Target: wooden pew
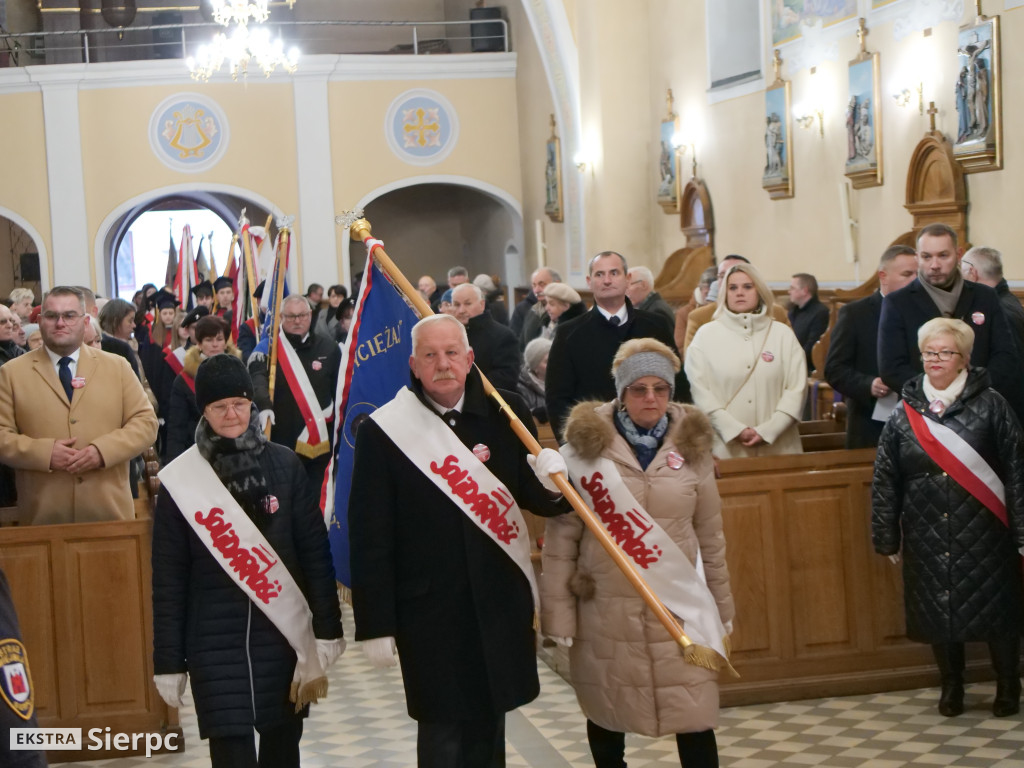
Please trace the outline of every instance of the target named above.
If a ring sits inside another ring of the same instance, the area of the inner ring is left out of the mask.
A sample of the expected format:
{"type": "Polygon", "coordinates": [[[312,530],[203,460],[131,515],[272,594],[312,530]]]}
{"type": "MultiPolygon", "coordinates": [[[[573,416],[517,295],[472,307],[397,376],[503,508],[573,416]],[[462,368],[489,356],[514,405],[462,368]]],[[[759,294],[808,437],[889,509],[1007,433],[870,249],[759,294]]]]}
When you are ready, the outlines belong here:
{"type": "MultiPolygon", "coordinates": [[[[152,685],[153,629],[151,591],[151,519],[125,521],[0,528],[0,564],[9,580],[30,662],[38,722],[41,727],[82,727],[84,739],[89,729],[110,727],[112,733],[179,733],[177,744],[182,745],[176,710],[169,710],[152,685]]],[[[56,751],[47,754],[51,763],[129,756],[137,751],[56,751]]]]}
{"type": "MultiPolygon", "coordinates": [[[[870,496],[874,449],[721,461],[719,482],[732,590],[736,605],[732,663],[742,677],[738,680],[720,676],[724,706],[827,696],[858,694],[938,685],[938,675],[929,646],[909,641],[905,636],[901,569],[873,552],[870,535],[870,496]]],[[[992,679],[986,648],[968,646],[968,679],[992,679]]]]}

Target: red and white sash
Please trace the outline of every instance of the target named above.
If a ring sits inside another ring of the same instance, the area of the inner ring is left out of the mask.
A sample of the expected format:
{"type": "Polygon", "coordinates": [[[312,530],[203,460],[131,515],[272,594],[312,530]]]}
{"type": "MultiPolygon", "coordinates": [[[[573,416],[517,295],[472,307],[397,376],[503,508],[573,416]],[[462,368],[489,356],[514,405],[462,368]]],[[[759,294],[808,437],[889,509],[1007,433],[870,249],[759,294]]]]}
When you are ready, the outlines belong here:
{"type": "Polygon", "coordinates": [[[169,349],[165,351],[165,360],[174,372],[176,376],[184,371],[184,363],[186,351],[184,346],[180,346],[174,350],[169,349]]]}
{"type": "Polygon", "coordinates": [[[455,433],[438,423],[437,414],[422,403],[410,389],[404,387],[389,403],[373,412],[370,416],[419,470],[519,567],[529,583],[536,611],[540,607],[525,520],[511,493],[472,451],[460,442],[455,433]]]}
{"type": "Polygon", "coordinates": [[[613,462],[605,458],[584,461],[571,445],[566,444],[560,449],[574,484],[595,513],[612,539],[666,607],[683,622],[685,632],[696,646],[713,650],[721,660],[708,658],[707,654],[697,654],[699,664],[714,669],[729,665],[725,638],[727,634],[721,620],[717,604],[708,587],[703,572],[699,572],[675,542],[642,507],[631,494],[613,462]]]}
{"type": "Polygon", "coordinates": [[[935,463],[976,499],[992,512],[1005,526],[1009,526],[1005,500],[1005,486],[994,470],[976,450],[952,429],[932,419],[926,417],[904,402],[904,409],[911,427],[920,445],[935,463]]]}
{"type": "Polygon", "coordinates": [[[287,383],[306,425],[298,438],[294,450],[298,455],[308,458],[314,458],[328,452],[330,448],[328,428],[326,422],[327,417],[333,414],[333,402],[325,408],[321,408],[318,399],[300,359],[282,329],[279,333],[278,360],[287,383]]]}
{"type": "Polygon", "coordinates": [[[310,608],[299,586],[266,539],[217,476],[210,464],[201,456],[197,446],[193,446],[159,472],[160,480],[197,536],[221,568],[278,629],[296,653],[297,659],[290,697],[298,710],[307,703],[316,701],[327,694],[327,680],[317,655],[310,608]]]}

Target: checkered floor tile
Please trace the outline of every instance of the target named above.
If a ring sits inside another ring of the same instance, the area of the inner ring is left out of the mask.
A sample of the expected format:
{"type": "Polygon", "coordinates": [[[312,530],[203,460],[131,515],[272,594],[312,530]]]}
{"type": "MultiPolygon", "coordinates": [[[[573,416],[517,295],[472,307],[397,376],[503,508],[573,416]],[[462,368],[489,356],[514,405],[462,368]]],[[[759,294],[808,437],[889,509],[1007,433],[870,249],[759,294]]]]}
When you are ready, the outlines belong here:
{"type": "MultiPolygon", "coordinates": [[[[902,768],[906,766],[953,766],[957,768],[1024,768],[1024,717],[993,718],[990,710],[995,684],[969,685],[964,716],[944,719],[935,710],[938,690],[932,689],[730,708],[723,710],[717,737],[722,768],[764,768],[813,766],[823,768],[902,768]]],[[[304,768],[392,768],[415,765],[415,724],[406,714],[400,669],[374,670],[354,643],[330,673],[330,698],[314,707],[306,723],[301,746],[304,768]]],[[[587,768],[592,765],[586,741],[585,724],[572,690],[543,660],[538,664],[541,682],[540,698],[506,717],[507,757],[509,768],[587,768]]],[[[210,765],[206,744],[199,740],[194,711],[190,705],[180,713],[187,745],[183,754],[93,761],[65,764],[71,766],[115,768],[206,768],[210,765]]],[[[673,738],[653,739],[630,735],[627,739],[627,763],[632,768],[679,765],[673,738]]],[[[346,635],[353,636],[349,611],[345,610],[346,635]]]]}

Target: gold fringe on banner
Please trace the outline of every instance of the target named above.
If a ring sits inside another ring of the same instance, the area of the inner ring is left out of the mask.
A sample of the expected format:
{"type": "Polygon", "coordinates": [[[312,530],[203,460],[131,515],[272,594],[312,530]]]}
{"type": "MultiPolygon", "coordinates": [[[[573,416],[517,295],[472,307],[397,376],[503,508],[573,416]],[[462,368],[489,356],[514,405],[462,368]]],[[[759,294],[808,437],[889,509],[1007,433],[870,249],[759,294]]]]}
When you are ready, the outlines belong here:
{"type": "Polygon", "coordinates": [[[326,676],[321,676],[300,686],[298,681],[293,681],[290,689],[289,700],[295,704],[295,712],[298,713],[308,704],[316,703],[322,698],[326,698],[328,690],[328,681],[326,676]]]}

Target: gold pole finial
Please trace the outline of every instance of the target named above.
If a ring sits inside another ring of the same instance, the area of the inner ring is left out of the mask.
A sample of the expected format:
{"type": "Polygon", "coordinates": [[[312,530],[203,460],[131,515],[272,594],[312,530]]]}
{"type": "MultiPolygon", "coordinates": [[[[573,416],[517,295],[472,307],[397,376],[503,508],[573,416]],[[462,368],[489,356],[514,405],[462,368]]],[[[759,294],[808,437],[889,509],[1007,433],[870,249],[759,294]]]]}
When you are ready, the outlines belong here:
{"type": "Polygon", "coordinates": [[[929,104],[929,108],[927,111],[930,121],[930,131],[935,133],[936,129],[936,116],[938,112],[935,102],[931,101],[929,104]]]}
{"type": "Polygon", "coordinates": [[[866,26],[866,20],[864,17],[860,17],[858,21],[858,26],[857,35],[860,47],[860,54],[866,54],[866,37],[868,33],[866,26]]]}

